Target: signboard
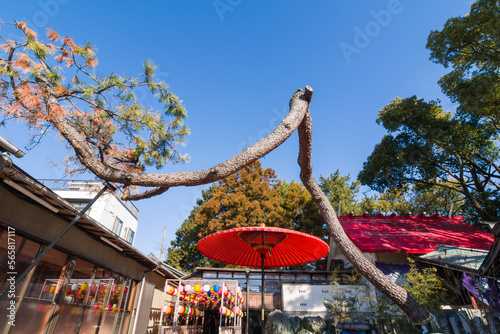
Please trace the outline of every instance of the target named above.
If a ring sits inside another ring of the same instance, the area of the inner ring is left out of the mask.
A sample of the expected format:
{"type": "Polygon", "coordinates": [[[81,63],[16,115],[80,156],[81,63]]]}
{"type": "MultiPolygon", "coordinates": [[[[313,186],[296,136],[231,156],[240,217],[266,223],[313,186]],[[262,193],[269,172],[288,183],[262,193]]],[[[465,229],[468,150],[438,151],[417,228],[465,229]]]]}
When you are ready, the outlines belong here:
{"type": "MultiPolygon", "coordinates": [[[[351,298],[354,294],[360,303],[360,311],[369,311],[370,307],[369,297],[367,298],[370,292],[366,285],[335,285],[337,286],[323,285],[293,284],[283,284],[282,288],[283,312],[328,312],[328,310],[323,303],[327,300],[332,300],[333,294],[334,293],[338,295],[340,299],[351,298]]],[[[369,296],[373,298],[375,296],[369,296]]]]}
{"type": "Polygon", "coordinates": [[[325,312],[329,311],[324,305],[324,300],[331,298],[331,287],[328,285],[319,285],[297,284],[283,284],[282,289],[283,311],[325,312]]]}

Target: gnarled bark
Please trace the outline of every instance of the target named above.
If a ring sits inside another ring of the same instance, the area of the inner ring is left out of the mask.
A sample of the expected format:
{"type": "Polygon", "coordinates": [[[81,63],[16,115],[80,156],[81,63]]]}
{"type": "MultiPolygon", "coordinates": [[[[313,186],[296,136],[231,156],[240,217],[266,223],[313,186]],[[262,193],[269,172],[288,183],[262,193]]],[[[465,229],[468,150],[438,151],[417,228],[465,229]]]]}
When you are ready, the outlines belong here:
{"type": "MultiPolygon", "coordinates": [[[[421,325],[430,321],[430,314],[411,297],[405,289],[395,283],[382,273],[376,266],[366,259],[362,253],[353,243],[348,237],[342,227],[330,202],[312,176],[312,165],[311,161],[312,151],[312,122],[308,109],[303,120],[298,129],[299,137],[299,152],[298,163],[301,168],[300,177],[302,182],[311,195],[321,212],[331,237],[339,247],[341,251],[357,270],[381,292],[399,306],[410,318],[413,323],[417,325],[421,325]]],[[[312,96],[312,89],[306,87],[307,98],[309,101],[312,96]]]]}

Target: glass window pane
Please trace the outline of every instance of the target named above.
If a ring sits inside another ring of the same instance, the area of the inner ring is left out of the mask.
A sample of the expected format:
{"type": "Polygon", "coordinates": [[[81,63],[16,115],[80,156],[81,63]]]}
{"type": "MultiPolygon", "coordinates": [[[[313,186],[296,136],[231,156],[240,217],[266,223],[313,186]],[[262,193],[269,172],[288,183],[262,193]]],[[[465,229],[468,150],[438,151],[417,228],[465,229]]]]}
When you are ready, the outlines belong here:
{"type": "Polygon", "coordinates": [[[235,279],[240,278],[246,278],[246,273],[236,272],[235,273],[234,271],[233,276],[235,279]]]}
{"type": "Polygon", "coordinates": [[[92,301],[90,298],[92,289],[94,292],[97,287],[91,279],[94,271],[95,265],[81,259],[78,259],[70,281],[68,289],[65,294],[64,300],[62,301],[55,329],[55,333],[77,333],[79,325],[86,315],[92,311],[90,309],[92,301]]]}
{"type": "Polygon", "coordinates": [[[276,280],[266,280],[265,283],[265,292],[274,293],[279,293],[281,290],[281,282],[276,280]]]}
{"type": "Polygon", "coordinates": [[[203,278],[214,279],[218,278],[217,277],[217,273],[215,272],[203,272],[203,278]]]}
{"type": "Polygon", "coordinates": [[[113,233],[117,235],[118,236],[120,236],[123,224],[123,222],[117,217],[115,217],[115,220],[113,228],[113,233]]]}
{"type": "Polygon", "coordinates": [[[296,281],[299,282],[310,282],[311,278],[310,275],[306,274],[297,274],[296,277],[296,281]]]}
{"type": "Polygon", "coordinates": [[[96,270],[96,274],[94,279],[90,288],[90,293],[88,298],[88,302],[82,322],[80,333],[94,333],[100,318],[104,318],[104,313],[106,313],[107,307],[106,301],[110,299],[110,294],[112,290],[113,280],[111,272],[103,268],[98,267],[96,270]]]}
{"type": "Polygon", "coordinates": [[[279,273],[265,273],[265,279],[279,279],[279,273]]]}
{"type": "Polygon", "coordinates": [[[23,321],[16,321],[16,326],[11,328],[10,333],[14,334],[19,333],[43,333],[45,326],[53,308],[53,300],[58,293],[64,293],[61,288],[63,274],[68,260],[68,255],[52,248],[39,263],[36,267],[18,311],[15,319],[23,319],[23,321]]]}
{"type": "Polygon", "coordinates": [[[326,283],[327,279],[327,275],[325,274],[313,274],[312,277],[313,283],[326,283]]]}
{"type": "MultiPolygon", "coordinates": [[[[0,292],[9,291],[7,298],[0,302],[0,332],[3,332],[4,325],[8,325],[4,319],[10,320],[11,311],[8,309],[12,300],[19,300],[11,294],[19,295],[24,280],[19,283],[16,287],[10,285],[11,279],[17,279],[33,261],[40,245],[24,238],[16,234],[15,230],[12,227],[7,230],[0,228],[0,292]]],[[[13,319],[20,319],[12,314],[13,319]]],[[[13,324],[17,325],[18,321],[13,324]]]]}
{"type": "Polygon", "coordinates": [[[250,279],[261,279],[262,276],[261,273],[250,273],[249,276],[250,279]]]}
{"type": "Polygon", "coordinates": [[[281,281],[284,282],[294,282],[295,280],[295,275],[293,274],[281,274],[281,281]]]}
{"type": "Polygon", "coordinates": [[[230,272],[218,272],[218,278],[225,279],[232,279],[232,273],[230,272]]]}

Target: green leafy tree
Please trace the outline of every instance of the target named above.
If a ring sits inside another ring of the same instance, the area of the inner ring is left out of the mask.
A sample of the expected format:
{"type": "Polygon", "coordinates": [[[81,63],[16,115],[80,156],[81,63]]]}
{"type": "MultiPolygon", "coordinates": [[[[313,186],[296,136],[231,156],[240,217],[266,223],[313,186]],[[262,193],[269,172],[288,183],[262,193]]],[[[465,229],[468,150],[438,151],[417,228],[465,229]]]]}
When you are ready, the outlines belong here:
{"type": "Polygon", "coordinates": [[[401,216],[410,213],[417,215],[421,213],[431,214],[438,214],[445,217],[451,213],[452,216],[467,216],[467,214],[464,196],[455,191],[443,187],[418,185],[411,187],[407,184],[406,186],[394,188],[388,188],[385,192],[368,197],[364,197],[360,203],[361,209],[369,215],[375,215],[381,213],[387,215],[394,213],[401,216]]]}
{"type": "Polygon", "coordinates": [[[499,217],[500,185],[499,150],[498,146],[500,113],[500,5],[498,1],[480,0],[471,4],[470,14],[449,19],[441,31],[432,31],[429,36],[427,46],[431,53],[431,60],[446,67],[451,67],[451,71],[440,79],[439,83],[444,93],[458,105],[456,113],[445,111],[437,101],[428,101],[415,97],[395,99],[379,112],[377,122],[385,127],[389,132],[376,147],[365,163],[358,180],[378,191],[393,187],[400,187],[405,184],[414,184],[443,187],[463,196],[467,204],[463,207],[471,220],[483,219],[497,222],[499,217]]]}
{"type": "Polygon", "coordinates": [[[369,197],[365,195],[360,204],[361,210],[369,215],[376,215],[380,213],[386,215],[394,213],[398,215],[403,215],[410,212],[416,212],[411,210],[411,205],[408,201],[409,186],[387,189],[385,192],[373,195],[369,197]]]}
{"type": "Polygon", "coordinates": [[[499,187],[498,178],[500,174],[494,167],[498,161],[499,151],[493,134],[480,126],[452,116],[450,112],[445,112],[437,102],[426,102],[415,97],[404,99],[396,99],[380,111],[377,122],[385,127],[391,134],[385,136],[365,162],[358,178],[363,183],[380,192],[390,188],[399,188],[406,184],[410,184],[431,187],[437,186],[462,195],[473,210],[475,219],[497,220],[498,215],[499,187]]]}
{"type": "Polygon", "coordinates": [[[440,85],[446,95],[459,104],[457,111],[461,117],[471,120],[476,120],[486,127],[499,128],[500,115],[500,6],[497,0],[480,0],[471,4],[471,9],[469,14],[462,17],[455,17],[448,20],[441,31],[432,31],[428,37],[427,47],[431,52],[431,61],[453,69],[439,80],[440,85]]]}
{"type": "Polygon", "coordinates": [[[356,197],[360,190],[360,181],[351,182],[351,178],[349,174],[346,176],[341,176],[339,170],[338,170],[327,177],[320,176],[320,186],[334,208],[340,208],[340,215],[345,215],[352,213],[355,215],[359,215],[363,213],[357,201],[356,197]]]}
{"type": "Polygon", "coordinates": [[[305,189],[303,185],[292,181],[292,183],[282,182],[280,186],[280,205],[284,211],[285,218],[292,223],[291,228],[295,230],[314,235],[324,239],[327,235],[327,230],[317,206],[312,199],[310,193],[305,189]]]}

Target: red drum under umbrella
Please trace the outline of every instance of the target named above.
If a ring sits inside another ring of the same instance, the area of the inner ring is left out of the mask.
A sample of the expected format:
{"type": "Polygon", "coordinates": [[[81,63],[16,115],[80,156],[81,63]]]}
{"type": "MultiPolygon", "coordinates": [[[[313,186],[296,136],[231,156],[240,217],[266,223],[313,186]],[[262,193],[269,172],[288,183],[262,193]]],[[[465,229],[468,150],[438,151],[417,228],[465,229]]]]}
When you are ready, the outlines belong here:
{"type": "Polygon", "coordinates": [[[262,267],[262,320],[264,320],[264,267],[280,267],[293,266],[313,262],[326,256],[329,251],[329,246],[322,240],[314,236],[304,233],[287,229],[272,227],[266,227],[263,223],[262,226],[237,228],[218,232],[207,236],[199,241],[198,246],[199,251],[205,256],[220,262],[244,266],[257,267],[262,267]]]}

